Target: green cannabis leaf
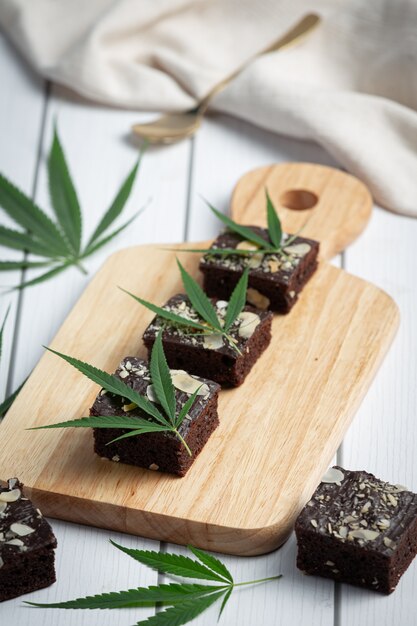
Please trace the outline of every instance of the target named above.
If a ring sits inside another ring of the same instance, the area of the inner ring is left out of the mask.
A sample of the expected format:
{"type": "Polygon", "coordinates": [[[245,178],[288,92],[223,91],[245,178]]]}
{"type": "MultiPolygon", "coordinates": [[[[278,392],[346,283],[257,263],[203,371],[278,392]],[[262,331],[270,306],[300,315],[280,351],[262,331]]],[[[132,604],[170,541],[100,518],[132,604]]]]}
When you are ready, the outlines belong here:
{"type": "Polygon", "coordinates": [[[126,416],[92,416],[36,427],[29,430],[57,428],[94,428],[121,429],[129,431],[108,443],[112,443],[130,437],[152,432],[172,432],[182,443],[191,457],[192,452],[180,433],[179,428],[196,400],[200,387],[190,396],[180,410],[178,410],[171,373],[166,361],[162,343],[162,334],[158,332],[152,351],[150,362],[150,369],[151,381],[156,396],[164,412],[158,409],[155,404],[137,392],[113,374],[109,374],[87,363],[49,348],[47,349],[67,362],[105,390],[120,397],[130,400],[134,407],[139,409],[149,417],[126,416]]]}
{"type": "Polygon", "coordinates": [[[35,285],[57,275],[71,266],[77,266],[83,273],[87,273],[81,262],[105,245],[129,226],[141,211],[136,212],[127,222],[109,233],[109,229],[122,212],[129,197],[140,165],[141,155],[123,183],[111,205],[99,222],[84,248],[82,244],[82,213],[76,190],[70,174],[64,151],[55,126],[52,144],[48,158],[48,182],[52,208],[57,221],[55,222],[27,196],[0,173],[0,206],[19,227],[24,228],[24,232],[0,225],[0,245],[10,249],[16,249],[41,258],[38,260],[0,261],[0,271],[9,271],[19,269],[48,268],[45,272],[15,288],[20,289],[35,285]]]}
{"type": "MultiPolygon", "coordinates": [[[[8,397],[0,404],[0,421],[4,417],[16,398],[23,386],[26,381],[25,379],[18,388],[8,397]]],[[[4,330],[10,309],[10,305],[7,310],[0,329],[0,363],[1,361],[3,344],[3,340],[4,330]]]]}
{"type": "Polygon", "coordinates": [[[267,215],[268,233],[271,240],[273,244],[276,249],[280,249],[282,241],[282,229],[280,221],[274,206],[269,195],[268,191],[266,189],[267,211],[267,215]]]}
{"type": "Polygon", "coordinates": [[[147,301],[122,288],[122,290],[141,304],[155,313],[160,317],[174,325],[180,326],[194,330],[199,330],[206,335],[214,334],[223,336],[232,348],[239,354],[241,353],[229,331],[245,306],[248,281],[248,268],[245,269],[232,294],[228,304],[224,320],[219,317],[217,312],[211,301],[200,286],[177,260],[185,291],[194,309],[204,323],[200,323],[181,316],[147,301]]]}
{"type": "Polygon", "coordinates": [[[79,609],[106,609],[147,607],[158,604],[169,607],[144,620],[137,622],[135,626],[180,626],[189,622],[202,613],[218,600],[222,599],[219,614],[219,619],[229,598],[236,587],[266,582],[281,579],[281,575],[245,582],[235,583],[231,573],[220,560],[203,550],[188,546],[189,549],[198,560],[185,556],[160,552],[130,549],[111,541],[112,545],[137,561],[161,573],[186,578],[206,580],[217,584],[173,583],[100,594],[67,601],[48,604],[40,603],[24,602],[32,606],[44,608],[79,609]]]}
{"type": "Polygon", "coordinates": [[[285,249],[288,246],[299,236],[305,225],[295,234],[284,239],[283,236],[282,226],[276,209],[270,197],[267,189],[265,189],[268,238],[264,238],[251,228],[237,223],[213,207],[210,203],[206,201],[207,205],[217,218],[225,224],[229,230],[239,235],[241,239],[249,242],[253,245],[253,249],[220,248],[202,249],[186,249],[180,251],[184,252],[209,254],[219,256],[236,256],[250,257],[254,255],[265,254],[278,254],[282,256],[287,257],[285,249]]]}

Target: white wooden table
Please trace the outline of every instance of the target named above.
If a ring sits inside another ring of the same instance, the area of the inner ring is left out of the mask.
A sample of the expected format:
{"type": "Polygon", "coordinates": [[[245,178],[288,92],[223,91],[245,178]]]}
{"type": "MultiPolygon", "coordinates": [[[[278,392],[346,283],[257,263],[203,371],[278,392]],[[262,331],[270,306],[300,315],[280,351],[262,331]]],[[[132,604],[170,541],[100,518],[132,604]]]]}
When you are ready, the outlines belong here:
{"type": "MultiPolygon", "coordinates": [[[[22,292],[1,296],[0,318],[11,302],[2,362],[0,393],[9,392],[30,372],[42,353],[42,344],[48,344],[97,268],[112,251],[133,244],[207,239],[215,234],[219,226],[202,203],[199,193],[225,211],[234,182],[247,170],[267,163],[281,161],[311,161],[338,166],[320,147],[273,135],[226,116],[214,116],[207,120],[196,137],[173,146],[148,150],[127,212],[131,214],[151,197],[151,205],[130,230],[88,261],[88,277],[73,268],[48,282],[22,292]]],[[[137,156],[137,150],[128,136],[131,123],[147,116],[86,104],[64,90],[46,85],[26,68],[0,33],[0,169],[45,208],[49,208],[45,157],[50,147],[54,118],[58,119],[59,129],[85,213],[84,233],[89,233],[137,156]]],[[[377,208],[365,234],[335,263],[385,289],[397,302],[403,315],[399,334],[338,453],[338,462],[351,469],[367,469],[379,477],[417,489],[417,395],[417,312],[416,260],[417,220],[399,217],[377,208]]],[[[417,583],[417,561],[411,566],[394,595],[386,597],[300,574],[295,567],[296,546],[293,536],[279,551],[258,558],[223,557],[238,581],[283,573],[282,581],[234,592],[220,622],[228,626],[290,626],[417,625],[415,591],[417,583]]],[[[53,520],[58,539],[57,564],[58,582],[48,589],[28,595],[25,599],[44,602],[156,583],[164,579],[115,550],[108,542],[109,537],[127,546],[183,552],[181,547],[53,520]]],[[[23,606],[20,598],[0,605],[0,623],[10,626],[130,625],[154,613],[152,609],[82,612],[31,609],[23,606]]],[[[199,626],[216,624],[217,606],[195,621],[199,626]]],[[[23,276],[19,272],[1,275],[1,285],[17,285],[23,276]]],[[[1,258],[11,258],[11,252],[2,250],[1,258]]],[[[16,458],[16,475],[20,464],[16,458]]]]}

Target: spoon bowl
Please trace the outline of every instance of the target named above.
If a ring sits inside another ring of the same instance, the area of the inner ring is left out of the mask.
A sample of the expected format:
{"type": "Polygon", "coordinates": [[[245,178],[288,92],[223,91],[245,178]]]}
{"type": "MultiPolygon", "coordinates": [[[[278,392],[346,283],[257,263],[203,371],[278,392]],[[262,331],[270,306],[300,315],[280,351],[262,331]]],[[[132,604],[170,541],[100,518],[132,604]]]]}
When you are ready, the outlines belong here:
{"type": "Polygon", "coordinates": [[[193,135],[197,131],[201,124],[202,116],[198,108],[193,110],[181,113],[176,113],[164,115],[153,122],[142,124],[137,124],[132,127],[133,132],[137,135],[146,139],[150,144],[170,144],[193,135]]]}

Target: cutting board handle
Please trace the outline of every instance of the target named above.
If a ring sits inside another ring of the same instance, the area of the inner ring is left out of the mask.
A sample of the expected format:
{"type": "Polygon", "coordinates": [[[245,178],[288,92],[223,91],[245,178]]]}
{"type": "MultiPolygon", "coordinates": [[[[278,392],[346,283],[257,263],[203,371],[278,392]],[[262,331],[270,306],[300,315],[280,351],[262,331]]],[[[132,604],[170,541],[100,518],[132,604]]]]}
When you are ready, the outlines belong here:
{"type": "Polygon", "coordinates": [[[231,206],[231,216],[237,222],[262,226],[266,226],[265,189],[267,189],[281,219],[284,232],[294,233],[302,229],[301,235],[320,241],[320,258],[329,259],[346,248],[364,229],[370,217],[372,208],[372,197],[366,186],[356,178],[337,169],[320,165],[307,163],[281,163],[252,170],[243,176],[238,182],[233,192],[231,206]]]}

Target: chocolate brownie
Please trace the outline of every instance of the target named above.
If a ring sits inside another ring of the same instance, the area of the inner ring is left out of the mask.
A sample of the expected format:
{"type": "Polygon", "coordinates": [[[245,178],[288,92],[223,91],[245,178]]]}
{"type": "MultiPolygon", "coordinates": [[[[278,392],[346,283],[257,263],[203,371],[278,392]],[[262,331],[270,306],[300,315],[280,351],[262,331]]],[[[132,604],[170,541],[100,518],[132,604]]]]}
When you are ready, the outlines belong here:
{"type": "Polygon", "coordinates": [[[54,551],[57,545],[56,540],[50,525],[43,517],[41,512],[24,496],[21,483],[16,479],[9,479],[7,488],[0,486],[0,602],[46,587],[55,582],[54,551]]]}
{"type": "MultiPolygon", "coordinates": [[[[171,370],[172,379],[174,384],[178,413],[192,393],[199,387],[199,393],[191,409],[179,428],[180,435],[186,442],[192,453],[191,457],[182,443],[173,432],[153,432],[134,436],[109,444],[112,440],[129,431],[122,429],[94,428],[94,448],[96,453],[102,457],[118,462],[134,465],[152,470],[184,476],[219,423],[217,409],[219,385],[210,380],[194,377],[181,370],[171,370]]],[[[139,393],[153,402],[156,402],[147,361],[134,357],[126,357],[115,372],[115,376],[139,393]]],[[[98,395],[89,414],[96,416],[126,416],[139,417],[152,420],[148,415],[127,400],[103,390],[98,395]]]]}
{"type": "Polygon", "coordinates": [[[298,545],[297,566],[307,574],[314,574],[388,594],[393,591],[417,552],[417,496],[402,486],[389,484],[364,471],[349,471],[336,466],[328,471],[317,489],[298,517],[295,527],[298,545]]]}
{"type": "MultiPolygon", "coordinates": [[[[237,386],[243,383],[247,375],[259,357],[269,344],[271,337],[271,325],[273,314],[267,311],[262,311],[247,305],[230,328],[229,334],[234,341],[235,348],[220,334],[202,336],[201,331],[195,331],[174,324],[157,316],[147,328],[143,336],[143,341],[150,354],[155,338],[162,327],[164,328],[162,337],[164,350],[169,366],[178,369],[184,368],[192,374],[203,376],[225,386],[237,386]]],[[[204,323],[192,306],[186,295],[176,294],[163,307],[171,312],[199,323],[204,323]]],[[[213,299],[219,319],[223,319],[226,313],[228,303],[226,301],[213,299]]]]}
{"type": "MultiPolygon", "coordinates": [[[[227,230],[216,239],[207,253],[200,261],[200,269],[204,276],[204,289],[210,297],[228,299],[242,274],[245,267],[250,266],[248,285],[247,302],[261,309],[269,309],[282,313],[288,313],[294,305],[302,289],[316,269],[318,264],[317,260],[319,248],[319,242],[298,236],[292,240],[286,248],[283,244],[283,253],[265,254],[261,253],[250,256],[234,255],[216,255],[215,250],[221,248],[236,248],[252,250],[256,250],[256,245],[242,239],[238,234],[227,230]]],[[[258,227],[250,226],[253,231],[269,242],[268,231],[258,227]]],[[[284,242],[291,236],[283,235],[284,242]]]]}

